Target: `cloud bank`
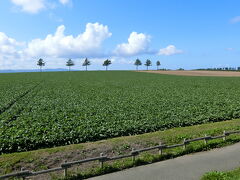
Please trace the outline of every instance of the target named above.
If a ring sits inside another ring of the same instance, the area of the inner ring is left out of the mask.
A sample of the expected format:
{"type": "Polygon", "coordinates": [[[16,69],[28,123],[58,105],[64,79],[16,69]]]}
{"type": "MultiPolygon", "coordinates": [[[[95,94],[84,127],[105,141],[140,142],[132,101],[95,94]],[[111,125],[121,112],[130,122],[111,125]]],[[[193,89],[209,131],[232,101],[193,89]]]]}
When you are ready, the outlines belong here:
{"type": "Polygon", "coordinates": [[[56,31],[54,35],[50,34],[44,39],[34,39],[29,43],[25,52],[28,56],[34,57],[35,56],[40,57],[40,56],[60,58],[73,57],[93,57],[102,56],[103,51],[101,48],[103,41],[112,36],[111,32],[109,32],[108,27],[98,23],[88,23],[84,32],[75,37],[71,35],[65,35],[64,33],[65,29],[64,25],[59,26],[56,31]]]}

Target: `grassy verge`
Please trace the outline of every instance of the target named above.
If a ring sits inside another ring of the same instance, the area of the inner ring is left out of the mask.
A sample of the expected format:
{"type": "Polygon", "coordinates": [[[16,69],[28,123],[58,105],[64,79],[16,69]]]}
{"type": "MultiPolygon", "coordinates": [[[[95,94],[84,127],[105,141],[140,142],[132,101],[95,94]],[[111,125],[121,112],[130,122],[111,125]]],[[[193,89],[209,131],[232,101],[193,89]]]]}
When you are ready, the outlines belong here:
{"type": "MultiPolygon", "coordinates": [[[[65,178],[57,178],[55,179],[66,180],[75,180],[84,179],[96,176],[114,172],[137,166],[144,165],[169,159],[196,152],[206,151],[214,148],[218,148],[233,144],[240,141],[240,137],[233,135],[234,136],[228,138],[228,140],[224,142],[220,140],[213,140],[206,145],[203,143],[193,143],[187,146],[186,150],[182,150],[182,148],[177,148],[170,150],[166,150],[164,154],[162,155],[152,154],[148,153],[144,153],[138,156],[134,164],[130,158],[122,160],[117,161],[113,163],[106,163],[103,168],[99,168],[99,167],[92,168],[86,171],[74,172],[69,172],[69,176],[65,178]]],[[[213,178],[211,179],[202,179],[205,180],[217,180],[213,178]]],[[[224,180],[226,179],[222,179],[220,180],[224,180]]]]}
{"type": "Polygon", "coordinates": [[[225,172],[218,172],[216,171],[207,173],[203,176],[201,180],[239,180],[240,178],[240,168],[234,170],[233,171],[225,172]]]}
{"type": "MultiPolygon", "coordinates": [[[[234,130],[240,130],[240,119],[234,120],[212,123],[180,128],[175,128],[163,131],[133,136],[115,138],[94,142],[71,145],[26,152],[7,154],[0,155],[0,174],[10,173],[8,172],[19,171],[23,167],[26,169],[34,171],[56,167],[65,161],[70,161],[84,159],[86,158],[99,156],[101,152],[109,156],[114,156],[122,154],[128,154],[131,150],[133,148],[137,149],[156,145],[160,142],[170,145],[182,142],[184,138],[188,139],[200,137],[206,135],[219,135],[223,133],[223,130],[229,131],[234,130]]],[[[105,173],[116,171],[138,165],[145,164],[175,157],[189,153],[207,150],[213,148],[220,147],[238,142],[240,141],[240,135],[232,135],[227,138],[227,141],[223,142],[222,140],[210,140],[207,146],[202,142],[195,142],[188,145],[186,150],[179,148],[169,150],[165,150],[163,156],[159,156],[156,151],[139,155],[135,163],[132,163],[131,159],[126,159],[108,163],[106,163],[103,169],[98,168],[99,166],[97,162],[92,164],[84,164],[80,166],[81,172],[77,174],[78,170],[77,167],[69,170],[72,175],[69,179],[84,178],[105,173]],[[155,152],[155,155],[150,154],[155,152]]],[[[59,177],[59,174],[52,174],[51,177],[59,177]]]]}

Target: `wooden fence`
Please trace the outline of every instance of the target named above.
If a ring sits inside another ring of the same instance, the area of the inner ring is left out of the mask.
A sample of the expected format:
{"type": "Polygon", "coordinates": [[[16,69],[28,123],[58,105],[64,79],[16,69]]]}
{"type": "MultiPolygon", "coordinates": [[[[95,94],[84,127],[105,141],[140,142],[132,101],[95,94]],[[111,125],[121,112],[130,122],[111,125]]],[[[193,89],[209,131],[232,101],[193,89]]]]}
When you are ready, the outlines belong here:
{"type": "Polygon", "coordinates": [[[231,135],[232,134],[240,134],[240,131],[234,131],[228,132],[224,131],[222,135],[216,136],[208,136],[206,135],[203,137],[192,139],[184,139],[182,144],[169,145],[165,145],[160,143],[159,145],[142,149],[137,150],[133,149],[132,150],[130,154],[112,157],[109,157],[101,153],[99,157],[90,158],[82,160],[62,163],[60,167],[53,168],[51,169],[34,172],[27,170],[22,169],[21,171],[0,176],[0,180],[15,177],[17,177],[25,179],[26,177],[35,176],[48,173],[59,171],[63,171],[65,177],[66,177],[68,173],[67,172],[68,168],[72,167],[73,166],[78,165],[89,162],[95,161],[99,161],[100,163],[100,167],[103,168],[103,166],[104,162],[117,160],[120,159],[132,157],[133,164],[135,160],[137,155],[139,155],[139,153],[148,151],[153,150],[159,150],[159,155],[162,155],[164,149],[169,149],[179,147],[183,147],[183,149],[186,149],[187,144],[197,141],[202,141],[202,139],[206,145],[208,140],[218,139],[222,138],[224,142],[225,141],[227,136],[231,135]]]}

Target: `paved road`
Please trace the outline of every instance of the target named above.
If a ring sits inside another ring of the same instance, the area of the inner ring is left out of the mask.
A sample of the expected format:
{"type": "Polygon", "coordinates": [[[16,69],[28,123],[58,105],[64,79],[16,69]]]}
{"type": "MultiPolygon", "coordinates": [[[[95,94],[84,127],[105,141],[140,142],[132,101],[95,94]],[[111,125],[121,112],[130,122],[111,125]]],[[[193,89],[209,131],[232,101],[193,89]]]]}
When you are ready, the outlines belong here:
{"type": "Polygon", "coordinates": [[[187,155],[173,159],[168,160],[152,164],[129,169],[122,171],[93,178],[90,180],[199,180],[202,175],[206,172],[213,171],[213,170],[222,171],[230,170],[235,168],[240,167],[240,143],[238,143],[233,145],[226,147],[205,152],[195,153],[196,154],[187,155]]]}

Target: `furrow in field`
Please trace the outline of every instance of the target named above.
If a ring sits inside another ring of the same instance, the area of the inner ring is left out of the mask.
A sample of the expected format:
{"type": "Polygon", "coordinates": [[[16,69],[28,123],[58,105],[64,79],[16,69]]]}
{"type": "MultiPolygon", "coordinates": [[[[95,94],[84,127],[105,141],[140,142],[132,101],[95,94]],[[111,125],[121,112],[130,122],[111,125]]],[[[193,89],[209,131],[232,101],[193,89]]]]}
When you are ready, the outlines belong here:
{"type": "Polygon", "coordinates": [[[24,110],[26,108],[27,104],[29,104],[32,99],[36,96],[38,92],[37,89],[39,89],[40,84],[38,84],[29,90],[10,107],[7,110],[3,112],[3,116],[1,113],[0,116],[1,117],[3,118],[2,123],[5,123],[5,125],[13,121],[17,120],[17,118],[21,116],[21,114],[24,110]],[[5,117],[4,118],[4,113],[6,113],[5,117]]]}
{"type": "Polygon", "coordinates": [[[0,110],[0,115],[10,109],[13,105],[19,101],[24,97],[28,95],[30,93],[37,87],[40,85],[38,84],[33,87],[29,89],[22,94],[17,97],[12,101],[4,107],[1,109],[0,110]]]}

